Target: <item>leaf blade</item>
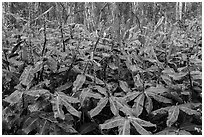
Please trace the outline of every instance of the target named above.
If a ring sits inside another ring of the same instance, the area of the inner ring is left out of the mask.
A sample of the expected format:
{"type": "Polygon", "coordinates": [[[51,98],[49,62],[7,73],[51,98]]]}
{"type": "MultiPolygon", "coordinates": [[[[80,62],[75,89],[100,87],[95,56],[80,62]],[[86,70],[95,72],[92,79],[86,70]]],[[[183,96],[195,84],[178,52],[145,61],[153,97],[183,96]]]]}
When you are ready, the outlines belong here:
{"type": "Polygon", "coordinates": [[[172,106],[168,111],[169,114],[167,120],[167,126],[170,127],[177,121],[179,114],[179,107],[177,106],[172,106]]]}
{"type": "Polygon", "coordinates": [[[90,116],[93,117],[100,113],[102,110],[106,105],[108,101],[108,98],[102,98],[97,104],[97,106],[93,109],[89,111],[90,116]]]}

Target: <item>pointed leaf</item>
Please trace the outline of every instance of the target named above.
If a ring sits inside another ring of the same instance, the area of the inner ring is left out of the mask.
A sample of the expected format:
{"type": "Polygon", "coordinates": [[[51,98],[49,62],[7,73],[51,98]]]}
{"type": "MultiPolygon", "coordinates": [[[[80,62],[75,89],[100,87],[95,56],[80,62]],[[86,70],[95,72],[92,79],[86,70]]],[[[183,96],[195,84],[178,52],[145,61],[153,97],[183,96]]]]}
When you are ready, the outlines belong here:
{"type": "Polygon", "coordinates": [[[87,95],[90,99],[91,97],[97,99],[101,99],[102,98],[101,94],[98,93],[88,92],[87,91],[87,95]]]}
{"type": "Polygon", "coordinates": [[[141,94],[134,100],[135,104],[133,106],[134,111],[136,115],[137,116],[138,116],[142,113],[143,109],[144,102],[145,96],[143,93],[141,94]]]}
{"type": "Polygon", "coordinates": [[[156,135],[175,135],[175,131],[177,131],[179,130],[174,127],[168,127],[163,130],[155,134],[156,135]]]}
{"type": "Polygon", "coordinates": [[[151,87],[145,90],[146,93],[148,93],[151,92],[149,93],[161,94],[168,91],[168,89],[167,89],[162,86],[159,86],[155,87],[151,87]]]}
{"type": "Polygon", "coordinates": [[[149,96],[153,98],[159,102],[168,103],[172,103],[172,101],[171,100],[164,97],[160,95],[154,94],[148,94],[149,96]]]}
{"type": "Polygon", "coordinates": [[[140,125],[144,127],[156,127],[156,124],[152,124],[151,122],[146,121],[139,118],[133,117],[132,116],[128,118],[132,120],[130,121],[135,121],[136,122],[140,125]]]}
{"type": "Polygon", "coordinates": [[[21,84],[26,85],[24,86],[28,86],[30,84],[34,77],[34,75],[32,71],[32,65],[31,67],[30,65],[26,67],[20,77],[21,84]]]}
{"type": "Polygon", "coordinates": [[[41,135],[45,135],[44,132],[46,129],[48,125],[46,124],[48,124],[47,120],[45,120],[41,129],[40,130],[39,134],[41,135]]]}
{"type": "Polygon", "coordinates": [[[129,119],[127,119],[123,122],[125,123],[121,126],[119,126],[119,135],[130,135],[130,123],[129,119]]]}
{"type": "Polygon", "coordinates": [[[77,111],[73,106],[72,107],[70,103],[64,100],[63,99],[62,103],[66,108],[68,112],[69,110],[69,114],[70,112],[71,114],[80,118],[81,114],[81,112],[77,111]]]}
{"type": "Polygon", "coordinates": [[[77,98],[71,97],[62,92],[57,92],[57,94],[60,98],[60,100],[71,103],[80,103],[80,102],[77,98]]]}
{"type": "Polygon", "coordinates": [[[168,111],[169,115],[168,113],[167,123],[167,126],[170,127],[177,121],[179,114],[179,107],[177,106],[172,106],[168,111]]]}
{"type": "Polygon", "coordinates": [[[87,98],[88,96],[89,98],[88,93],[89,93],[91,89],[88,87],[89,88],[84,88],[81,92],[81,94],[79,96],[80,102],[82,105],[83,106],[85,101],[87,98]]]}
{"type": "Polygon", "coordinates": [[[119,110],[123,112],[124,114],[128,115],[132,115],[133,111],[132,110],[127,104],[123,102],[117,97],[112,97],[113,101],[114,101],[116,106],[118,109],[119,110]]]}
{"type": "Polygon", "coordinates": [[[104,107],[105,107],[108,101],[108,98],[104,98],[102,99],[98,102],[96,107],[90,111],[89,112],[90,116],[93,117],[100,113],[104,107]]]}
{"type": "Polygon", "coordinates": [[[131,91],[128,86],[128,84],[124,81],[119,81],[119,84],[122,90],[127,93],[131,91]]]}
{"type": "Polygon", "coordinates": [[[104,85],[105,83],[103,81],[96,77],[92,76],[88,74],[85,74],[86,76],[92,79],[92,81],[93,81],[97,82],[95,83],[99,85],[104,85]]]}
{"type": "Polygon", "coordinates": [[[65,90],[71,87],[72,85],[72,83],[71,82],[67,82],[66,84],[60,86],[55,90],[58,92],[64,91],[65,90]]]}
{"type": "Polygon", "coordinates": [[[43,61],[39,61],[35,63],[35,66],[32,71],[34,73],[40,72],[38,71],[42,70],[43,66],[43,61]]]}
{"type": "Polygon", "coordinates": [[[148,114],[152,111],[153,107],[152,99],[148,96],[146,96],[145,107],[148,114]]]}
{"type": "Polygon", "coordinates": [[[107,95],[106,89],[101,87],[102,86],[97,86],[97,85],[93,87],[97,89],[99,93],[103,94],[104,96],[108,96],[107,95]]]}
{"type": "Polygon", "coordinates": [[[140,92],[133,91],[135,92],[129,92],[124,98],[125,101],[128,102],[134,99],[140,95],[140,92]]]}
{"type": "Polygon", "coordinates": [[[201,115],[198,111],[185,107],[179,107],[180,109],[181,110],[187,114],[190,115],[201,115]]]}
{"type": "Polygon", "coordinates": [[[55,95],[51,101],[54,114],[54,118],[58,118],[58,117],[62,119],[63,121],[65,118],[63,110],[62,112],[62,107],[60,97],[56,95],[55,95]]]}
{"type": "Polygon", "coordinates": [[[79,130],[79,133],[82,135],[86,134],[96,129],[98,126],[96,123],[93,123],[89,122],[91,123],[86,123],[81,126],[79,130]]]}
{"type": "MultiPolygon", "coordinates": [[[[54,114],[53,112],[47,112],[49,113],[46,112],[42,112],[44,113],[40,113],[39,116],[41,118],[49,121],[53,123],[57,123],[59,122],[55,119],[54,114]]],[[[66,121],[66,116],[65,119],[66,121]]]]}
{"type": "Polygon", "coordinates": [[[27,134],[33,130],[37,127],[37,121],[40,119],[37,117],[33,117],[35,118],[29,117],[24,123],[22,131],[23,131],[27,134]]]}
{"type": "Polygon", "coordinates": [[[105,123],[101,124],[100,123],[100,128],[103,129],[109,129],[123,125],[124,125],[125,119],[123,117],[117,116],[119,117],[116,117],[112,119],[106,121],[105,123]]]}
{"type": "MultiPolygon", "coordinates": [[[[66,132],[65,134],[67,135],[68,133],[69,135],[72,134],[70,135],[77,134],[79,133],[71,126],[73,125],[71,125],[65,121],[61,123],[58,123],[57,126],[58,126],[66,132]]],[[[56,135],[58,135],[62,132],[60,132],[56,135]]]]}
{"type": "Polygon", "coordinates": [[[15,91],[10,95],[3,100],[5,101],[11,104],[11,105],[14,104],[18,103],[21,99],[23,94],[23,92],[17,90],[15,91]]]}
{"type": "Polygon", "coordinates": [[[138,123],[134,120],[131,120],[132,125],[134,126],[137,131],[138,132],[142,135],[150,135],[151,133],[145,129],[138,123]]]}
{"type": "Polygon", "coordinates": [[[49,69],[54,72],[56,72],[58,67],[57,64],[58,63],[55,59],[50,56],[46,59],[48,60],[44,63],[47,65],[48,65],[49,69]]]}
{"type": "Polygon", "coordinates": [[[185,72],[181,72],[179,73],[175,73],[167,74],[175,80],[179,80],[186,76],[188,73],[187,72],[183,73],[185,72]]]}
{"type": "Polygon", "coordinates": [[[161,108],[154,111],[152,111],[153,116],[154,115],[158,115],[158,114],[162,115],[163,114],[167,114],[169,109],[172,107],[164,107],[166,108],[161,108]]]}
{"type": "Polygon", "coordinates": [[[40,90],[30,90],[25,92],[25,94],[35,97],[40,97],[42,95],[49,94],[51,93],[47,90],[43,89],[38,89],[40,90]]]}
{"type": "Polygon", "coordinates": [[[13,48],[10,54],[9,53],[9,58],[13,55],[18,48],[24,41],[21,41],[17,43],[13,48]]]}
{"type": "MultiPolygon", "coordinates": [[[[77,111],[70,103],[79,103],[79,100],[75,98],[67,96],[67,95],[62,92],[59,92],[58,91],[57,96],[59,100],[59,102],[60,104],[65,106],[68,112],[75,116],[80,117],[81,116],[81,112],[77,111]]],[[[64,118],[63,116],[62,118],[64,118]]]]}
{"type": "Polygon", "coordinates": [[[118,111],[116,105],[115,105],[113,97],[110,97],[109,99],[111,112],[115,115],[119,114],[118,113],[118,111]]]}
{"type": "Polygon", "coordinates": [[[189,132],[184,130],[178,130],[180,131],[176,134],[179,135],[193,135],[189,132]]]}
{"type": "Polygon", "coordinates": [[[191,135],[190,132],[184,131],[186,130],[180,130],[175,128],[169,127],[171,128],[168,127],[163,130],[155,134],[156,135],[191,135]]]}
{"type": "Polygon", "coordinates": [[[86,79],[86,76],[81,74],[79,74],[73,84],[73,91],[75,92],[80,89],[83,85],[86,79]]]}

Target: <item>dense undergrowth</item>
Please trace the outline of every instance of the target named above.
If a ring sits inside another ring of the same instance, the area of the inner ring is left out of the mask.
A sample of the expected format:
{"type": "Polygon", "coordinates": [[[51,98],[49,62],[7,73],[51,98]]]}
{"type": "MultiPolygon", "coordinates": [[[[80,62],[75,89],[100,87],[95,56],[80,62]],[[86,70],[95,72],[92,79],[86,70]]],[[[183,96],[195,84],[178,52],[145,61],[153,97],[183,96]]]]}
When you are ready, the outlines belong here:
{"type": "Polygon", "coordinates": [[[90,33],[83,24],[60,24],[50,25],[49,22],[45,22],[43,27],[39,28],[30,27],[31,23],[25,24],[22,30],[5,28],[3,33],[2,72],[2,96],[3,100],[2,117],[2,126],[3,134],[55,134],[59,135],[72,134],[95,134],[99,135],[122,134],[174,134],[178,135],[185,134],[201,134],[202,122],[202,62],[201,51],[202,45],[201,18],[191,19],[181,22],[177,22],[168,26],[166,31],[163,31],[163,16],[154,27],[151,23],[132,26],[130,29],[124,30],[121,43],[118,43],[111,37],[112,31],[103,21],[99,30],[90,33]]]}

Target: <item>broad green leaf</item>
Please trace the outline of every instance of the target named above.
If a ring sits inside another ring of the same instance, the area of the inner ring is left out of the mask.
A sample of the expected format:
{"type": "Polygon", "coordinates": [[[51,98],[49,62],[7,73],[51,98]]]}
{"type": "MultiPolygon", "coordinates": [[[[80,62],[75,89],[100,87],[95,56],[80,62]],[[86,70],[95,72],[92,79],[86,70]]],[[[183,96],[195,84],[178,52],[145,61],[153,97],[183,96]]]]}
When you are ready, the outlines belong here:
{"type": "Polygon", "coordinates": [[[117,97],[112,97],[113,101],[114,101],[116,106],[118,109],[119,110],[123,112],[124,114],[128,115],[132,115],[133,111],[130,107],[119,98],[117,97]]]}
{"type": "Polygon", "coordinates": [[[87,92],[87,97],[92,98],[90,97],[97,99],[101,99],[102,98],[101,94],[97,93],[94,93],[90,91],[91,92],[87,92]]]}
{"type": "Polygon", "coordinates": [[[133,126],[134,126],[137,131],[138,132],[142,135],[151,135],[151,133],[145,129],[138,123],[136,121],[131,119],[131,122],[133,126]]]}
{"type": "Polygon", "coordinates": [[[152,124],[151,122],[146,121],[139,118],[133,117],[132,116],[128,118],[132,120],[130,121],[135,121],[136,122],[140,125],[144,127],[156,127],[156,124],[152,124]]]}
{"type": "Polygon", "coordinates": [[[75,92],[80,89],[83,85],[86,79],[86,76],[81,74],[79,74],[73,84],[73,91],[75,92]]]}
{"type": "Polygon", "coordinates": [[[56,72],[58,67],[57,68],[57,63],[58,63],[55,59],[50,56],[46,59],[48,60],[44,63],[47,65],[48,65],[49,69],[54,72],[56,72]]]}
{"type": "Polygon", "coordinates": [[[80,118],[81,114],[82,113],[78,111],[68,102],[66,101],[68,100],[63,100],[62,98],[62,103],[66,108],[68,112],[69,110],[69,114],[70,112],[71,114],[80,118]]]}
{"type": "Polygon", "coordinates": [[[128,86],[128,84],[124,81],[119,80],[119,84],[122,90],[127,93],[131,91],[128,86]]]}
{"type": "Polygon", "coordinates": [[[69,103],[79,103],[79,100],[75,98],[67,96],[67,95],[62,92],[59,92],[55,94],[56,96],[53,102],[53,110],[55,114],[55,118],[57,117],[61,117],[59,118],[64,119],[65,117],[63,112],[61,108],[63,104],[65,106],[68,112],[75,116],[79,117],[81,116],[81,112],[79,112],[69,103]]]}
{"type": "Polygon", "coordinates": [[[188,103],[187,103],[179,105],[181,107],[185,107],[189,108],[194,109],[201,106],[203,104],[199,103],[196,103],[190,102],[188,103]]]}
{"type": "Polygon", "coordinates": [[[84,103],[87,99],[89,97],[88,94],[89,93],[91,89],[89,87],[87,88],[82,89],[82,90],[79,96],[79,99],[82,106],[84,105],[84,103]]]}
{"type": "Polygon", "coordinates": [[[94,130],[98,127],[98,124],[90,122],[91,123],[86,123],[80,126],[79,133],[82,135],[86,134],[94,130]]]}
{"type": "Polygon", "coordinates": [[[96,107],[90,111],[89,112],[90,116],[93,117],[100,113],[102,110],[106,105],[108,101],[108,97],[107,99],[106,97],[102,99],[98,102],[96,107]]]}
{"type": "Polygon", "coordinates": [[[142,93],[138,92],[134,91],[135,92],[131,92],[127,93],[127,94],[124,98],[125,101],[128,102],[134,99],[140,95],[142,93]]]}
{"type": "Polygon", "coordinates": [[[58,117],[63,120],[65,119],[64,113],[62,109],[61,101],[59,96],[55,95],[51,101],[54,114],[54,118],[57,118],[58,117]]]}
{"type": "Polygon", "coordinates": [[[145,96],[142,92],[134,101],[135,102],[133,106],[134,111],[136,115],[137,116],[138,116],[142,113],[143,109],[144,102],[145,96]]]}
{"type": "Polygon", "coordinates": [[[18,67],[24,64],[22,61],[17,61],[16,59],[12,58],[10,59],[8,59],[9,65],[15,66],[19,66],[18,67]]]}
{"type": "Polygon", "coordinates": [[[168,111],[167,125],[169,127],[170,127],[177,121],[179,114],[179,107],[177,106],[172,106],[168,111]]]}
{"type": "Polygon", "coordinates": [[[197,125],[189,122],[185,122],[187,123],[184,123],[180,125],[180,129],[188,131],[197,131],[198,132],[196,129],[200,130],[198,129],[202,130],[202,125],[197,125]]]}
{"type": "MultiPolygon", "coordinates": [[[[61,123],[58,123],[57,126],[59,126],[62,130],[63,128],[63,131],[67,132],[64,134],[68,135],[66,134],[70,135],[77,134],[79,133],[71,126],[73,125],[71,125],[65,121],[61,123]]],[[[57,132],[57,135],[61,134],[61,132],[60,130],[58,134],[57,132]]]]}
{"type": "Polygon", "coordinates": [[[160,93],[160,94],[168,91],[168,89],[167,89],[162,86],[158,86],[156,87],[151,87],[145,90],[146,93],[150,92],[151,94],[152,92],[158,94],[160,93]]]}
{"type": "Polygon", "coordinates": [[[180,107],[180,111],[181,110],[187,114],[190,115],[201,115],[198,111],[185,107],[180,106],[179,109],[180,107]]]}
{"type": "Polygon", "coordinates": [[[166,108],[162,108],[152,111],[151,113],[154,115],[161,114],[159,115],[166,114],[167,114],[169,109],[172,107],[164,107],[166,108]]]}
{"type": "Polygon", "coordinates": [[[148,95],[153,98],[159,102],[168,103],[172,103],[172,101],[171,100],[164,97],[160,95],[154,94],[149,93],[148,95]]]}
{"type": "Polygon", "coordinates": [[[102,99],[102,95],[98,93],[93,93],[90,88],[91,87],[86,87],[88,88],[84,88],[81,92],[80,97],[79,95],[80,102],[82,105],[83,106],[84,105],[84,101],[88,98],[92,98],[90,97],[97,99],[102,99]]]}
{"type": "Polygon", "coordinates": [[[41,70],[42,70],[43,66],[43,61],[39,61],[34,64],[35,65],[32,71],[34,74],[41,70]]]}
{"type": "Polygon", "coordinates": [[[92,79],[92,81],[95,81],[97,83],[95,84],[104,85],[105,83],[103,81],[96,77],[92,76],[88,74],[85,74],[86,76],[92,79]]]}
{"type": "Polygon", "coordinates": [[[109,129],[123,125],[124,125],[125,120],[126,119],[120,116],[119,116],[117,117],[116,117],[106,121],[105,123],[101,124],[100,123],[100,128],[103,129],[109,129]]]}
{"type": "Polygon", "coordinates": [[[168,127],[163,130],[155,134],[156,135],[192,135],[190,133],[184,130],[177,129],[173,127],[168,127]]]}
{"type": "MultiPolygon", "coordinates": [[[[59,122],[55,119],[54,114],[53,112],[47,112],[49,113],[45,112],[43,112],[39,114],[39,117],[43,119],[47,120],[53,123],[57,123],[59,122]]],[[[66,120],[66,117],[65,118],[66,120]]]]}
{"type": "Polygon", "coordinates": [[[118,129],[119,131],[119,135],[130,135],[130,123],[129,119],[125,119],[124,124],[118,127],[120,128],[118,129]]]}
{"type": "Polygon", "coordinates": [[[186,72],[187,73],[182,72],[178,73],[167,74],[175,80],[179,80],[186,76],[188,73],[186,72]]]}
{"type": "Polygon", "coordinates": [[[47,120],[45,120],[41,129],[40,130],[39,134],[42,135],[44,135],[44,132],[48,126],[48,124],[49,124],[47,120]]]}
{"type": "Polygon", "coordinates": [[[67,82],[66,84],[60,86],[55,90],[58,92],[64,91],[65,90],[71,87],[72,85],[72,83],[71,82],[67,82]]]}
{"type": "Polygon", "coordinates": [[[184,130],[179,130],[179,132],[177,132],[177,135],[193,135],[189,132],[184,130]]]}
{"type": "Polygon", "coordinates": [[[172,84],[171,83],[171,78],[167,75],[161,75],[162,80],[168,85],[172,84]]]}
{"type": "Polygon", "coordinates": [[[33,119],[33,117],[29,117],[24,123],[22,130],[23,131],[27,134],[33,130],[36,129],[37,125],[37,123],[39,119],[38,117],[34,117],[33,119]]]}
{"type": "Polygon", "coordinates": [[[34,77],[34,75],[32,71],[32,65],[31,67],[30,65],[26,67],[20,77],[21,84],[26,85],[24,86],[28,86],[30,84],[34,77]]]}
{"type": "Polygon", "coordinates": [[[192,78],[195,80],[202,80],[202,72],[198,71],[191,71],[190,73],[192,78]]]}
{"type": "Polygon", "coordinates": [[[111,112],[115,115],[119,114],[118,113],[118,111],[114,101],[114,99],[115,98],[111,97],[109,99],[111,112]]]}
{"type": "Polygon", "coordinates": [[[17,90],[15,91],[10,95],[3,100],[11,104],[16,104],[17,103],[21,100],[23,93],[23,92],[17,90]]]}
{"type": "Polygon", "coordinates": [[[56,92],[57,94],[60,98],[62,100],[66,102],[73,103],[79,103],[80,102],[77,98],[71,97],[62,92],[56,92]]]}
{"type": "Polygon", "coordinates": [[[102,86],[97,86],[97,85],[93,87],[97,89],[99,93],[103,94],[104,96],[108,96],[107,95],[106,89],[101,87],[102,86]]]}
{"type": "Polygon", "coordinates": [[[49,94],[51,93],[47,90],[43,89],[38,89],[40,90],[30,90],[25,92],[25,94],[35,97],[40,97],[42,95],[49,94]]]}
{"type": "Polygon", "coordinates": [[[146,95],[145,107],[148,114],[152,111],[153,107],[152,99],[148,96],[146,95]]]}

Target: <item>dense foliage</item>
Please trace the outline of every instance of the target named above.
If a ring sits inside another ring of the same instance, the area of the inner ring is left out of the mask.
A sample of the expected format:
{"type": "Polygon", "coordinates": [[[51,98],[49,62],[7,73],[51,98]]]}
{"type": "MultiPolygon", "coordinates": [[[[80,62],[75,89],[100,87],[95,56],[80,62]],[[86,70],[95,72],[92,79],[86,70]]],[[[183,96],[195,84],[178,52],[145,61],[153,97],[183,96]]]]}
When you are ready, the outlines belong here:
{"type": "MultiPolygon", "coordinates": [[[[139,18],[137,16],[138,21],[128,24],[128,15],[124,17],[125,24],[122,23],[115,17],[112,24],[106,19],[103,10],[107,5],[101,7],[98,14],[100,15],[97,29],[93,28],[86,24],[64,22],[61,15],[60,20],[48,20],[47,14],[55,11],[52,2],[45,11],[35,18],[33,18],[33,10],[21,10],[25,12],[17,14],[10,12],[5,14],[5,18],[7,26],[3,25],[2,40],[2,105],[2,134],[19,135],[25,134],[48,135],[87,134],[105,135],[116,134],[124,135],[134,134],[179,135],[202,134],[202,29],[202,21],[201,16],[191,16],[182,20],[170,21],[167,24],[167,16],[162,16],[153,22],[147,17],[139,18]]],[[[11,6],[14,11],[16,7],[22,6],[21,9],[25,9],[28,4],[31,8],[32,4],[26,3],[22,4],[18,3],[11,6]]],[[[115,14],[120,10],[120,6],[115,5],[115,14]]],[[[60,6],[59,2],[56,5],[60,6]]]]}

